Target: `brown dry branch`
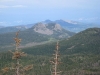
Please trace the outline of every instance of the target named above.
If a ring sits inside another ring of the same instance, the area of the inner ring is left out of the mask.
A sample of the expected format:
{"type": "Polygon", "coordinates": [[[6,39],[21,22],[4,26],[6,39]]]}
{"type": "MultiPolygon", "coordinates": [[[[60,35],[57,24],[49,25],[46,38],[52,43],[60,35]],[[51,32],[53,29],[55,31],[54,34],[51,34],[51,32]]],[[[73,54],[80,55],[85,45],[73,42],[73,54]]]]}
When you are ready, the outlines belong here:
{"type": "Polygon", "coordinates": [[[6,67],[2,69],[3,73],[5,73],[9,71],[10,70],[9,67],[6,67]]]}
{"type": "Polygon", "coordinates": [[[24,71],[28,71],[32,69],[33,67],[33,63],[32,65],[28,65],[23,68],[24,71]]]}
{"type": "Polygon", "coordinates": [[[9,51],[13,54],[12,59],[19,59],[24,56],[27,56],[27,54],[23,52],[16,50],[15,52],[9,51]]]}

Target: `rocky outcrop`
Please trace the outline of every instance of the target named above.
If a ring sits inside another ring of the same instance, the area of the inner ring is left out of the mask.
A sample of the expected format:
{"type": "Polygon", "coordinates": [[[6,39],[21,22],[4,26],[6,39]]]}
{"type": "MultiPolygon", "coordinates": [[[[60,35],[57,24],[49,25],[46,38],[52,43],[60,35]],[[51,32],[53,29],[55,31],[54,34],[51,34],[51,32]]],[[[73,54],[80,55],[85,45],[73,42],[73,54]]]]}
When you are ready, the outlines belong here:
{"type": "Polygon", "coordinates": [[[40,23],[36,23],[38,24],[34,25],[33,29],[34,31],[42,34],[51,35],[56,31],[62,31],[62,27],[58,24],[54,23],[50,25],[48,24],[40,23]]]}

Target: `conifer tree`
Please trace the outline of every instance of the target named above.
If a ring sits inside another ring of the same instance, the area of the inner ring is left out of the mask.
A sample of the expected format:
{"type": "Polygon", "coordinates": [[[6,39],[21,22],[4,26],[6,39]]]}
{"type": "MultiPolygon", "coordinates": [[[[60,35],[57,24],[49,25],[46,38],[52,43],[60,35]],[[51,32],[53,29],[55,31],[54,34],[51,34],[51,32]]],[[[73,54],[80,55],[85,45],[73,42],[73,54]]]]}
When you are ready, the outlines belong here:
{"type": "Polygon", "coordinates": [[[52,61],[50,61],[52,65],[51,70],[50,68],[51,72],[51,75],[60,75],[61,71],[58,71],[58,65],[60,64],[59,57],[60,56],[59,53],[59,46],[57,41],[56,47],[55,54],[53,54],[54,56],[52,61]]]}
{"type": "Polygon", "coordinates": [[[14,52],[10,51],[13,55],[12,58],[13,60],[17,60],[16,61],[14,64],[14,66],[10,67],[6,67],[2,69],[3,73],[5,73],[9,71],[10,70],[14,70],[14,75],[26,75],[25,72],[28,71],[33,68],[33,65],[28,65],[23,67],[22,64],[21,65],[19,59],[20,61],[21,57],[28,55],[27,54],[19,50],[19,45],[20,47],[21,38],[20,40],[18,36],[19,34],[19,30],[16,34],[16,37],[14,38],[16,47],[14,52]]]}

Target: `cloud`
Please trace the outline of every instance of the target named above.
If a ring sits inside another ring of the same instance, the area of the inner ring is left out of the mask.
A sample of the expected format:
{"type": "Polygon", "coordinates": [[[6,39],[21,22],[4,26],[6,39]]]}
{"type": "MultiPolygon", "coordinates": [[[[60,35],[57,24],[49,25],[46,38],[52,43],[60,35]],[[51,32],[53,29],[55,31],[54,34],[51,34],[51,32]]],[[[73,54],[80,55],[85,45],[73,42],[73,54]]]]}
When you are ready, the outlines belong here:
{"type": "Polygon", "coordinates": [[[92,17],[90,18],[80,18],[76,21],[88,23],[93,23],[100,24],[100,18],[98,17],[92,17]]]}
{"type": "Polygon", "coordinates": [[[5,22],[0,22],[0,24],[3,24],[5,22]]]}
{"type": "Polygon", "coordinates": [[[10,6],[12,7],[21,8],[26,7],[28,6],[20,5],[13,5],[15,6],[10,6]]]}
{"type": "Polygon", "coordinates": [[[16,23],[22,23],[24,21],[20,20],[18,21],[13,21],[16,23]]]}
{"type": "Polygon", "coordinates": [[[4,5],[0,5],[0,8],[23,8],[28,6],[20,5],[16,5],[12,6],[4,5]]]}
{"type": "Polygon", "coordinates": [[[0,5],[0,8],[8,8],[9,6],[4,5],[0,5]]]}
{"type": "Polygon", "coordinates": [[[77,19],[80,21],[85,20],[82,18],[77,19]]]}
{"type": "Polygon", "coordinates": [[[96,20],[100,19],[99,17],[95,17],[91,18],[86,18],[85,20],[89,21],[90,20],[96,20]]]}
{"type": "Polygon", "coordinates": [[[5,26],[6,24],[6,22],[0,22],[0,26],[5,26]]]}
{"type": "Polygon", "coordinates": [[[98,17],[94,17],[90,18],[80,18],[77,20],[82,21],[83,20],[84,21],[88,21],[99,20],[100,18],[98,17]]]}
{"type": "Polygon", "coordinates": [[[5,4],[7,5],[14,6],[12,5],[17,5],[30,6],[35,7],[39,8],[37,7],[42,8],[40,7],[45,8],[63,8],[61,7],[66,8],[70,8],[68,7],[77,8],[92,8],[94,6],[95,7],[99,5],[100,5],[99,2],[100,4],[100,0],[91,0],[93,1],[89,0],[0,0],[0,4],[5,5],[5,4]]]}
{"type": "Polygon", "coordinates": [[[50,8],[56,8],[54,7],[59,8],[91,8],[96,7],[100,5],[100,1],[98,0],[91,0],[93,1],[89,0],[29,0],[27,1],[29,2],[25,1],[25,5],[26,3],[33,6],[44,7],[48,7],[46,8],[50,7],[48,8],[52,7],[50,8]]]}
{"type": "Polygon", "coordinates": [[[0,0],[0,2],[6,2],[13,1],[15,0],[0,0]]]}

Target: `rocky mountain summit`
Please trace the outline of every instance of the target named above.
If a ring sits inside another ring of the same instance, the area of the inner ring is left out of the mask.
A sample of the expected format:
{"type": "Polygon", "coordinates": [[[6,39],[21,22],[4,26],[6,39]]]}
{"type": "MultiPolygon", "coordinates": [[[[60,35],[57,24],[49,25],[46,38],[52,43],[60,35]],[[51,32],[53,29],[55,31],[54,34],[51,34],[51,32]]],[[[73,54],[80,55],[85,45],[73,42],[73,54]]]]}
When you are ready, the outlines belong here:
{"type": "Polygon", "coordinates": [[[38,24],[34,25],[33,29],[34,31],[42,34],[51,35],[56,31],[62,31],[63,28],[58,24],[54,23],[46,24],[40,23],[36,23],[38,24]]]}
{"type": "Polygon", "coordinates": [[[75,34],[75,33],[69,31],[63,28],[62,27],[60,24],[54,23],[37,23],[31,28],[29,29],[32,30],[37,33],[50,36],[50,37],[57,38],[68,38],[75,34]]]}

